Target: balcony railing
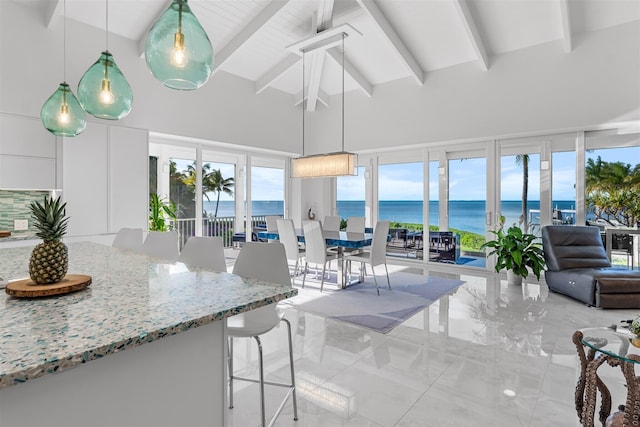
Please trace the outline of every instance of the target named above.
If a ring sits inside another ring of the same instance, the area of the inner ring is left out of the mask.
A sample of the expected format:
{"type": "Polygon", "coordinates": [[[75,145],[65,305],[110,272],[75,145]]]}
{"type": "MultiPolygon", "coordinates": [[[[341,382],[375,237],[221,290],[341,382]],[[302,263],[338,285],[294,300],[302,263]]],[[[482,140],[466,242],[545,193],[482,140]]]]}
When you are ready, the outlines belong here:
{"type": "MultiPolygon", "coordinates": [[[[245,232],[244,226],[238,230],[235,226],[235,217],[219,217],[215,218],[203,218],[202,236],[221,236],[225,247],[233,247],[233,235],[237,232],[245,232]]],[[[178,232],[180,240],[180,248],[182,248],[189,237],[196,235],[196,218],[180,218],[173,225],[178,232]]],[[[251,230],[260,227],[264,227],[266,223],[265,215],[251,216],[251,230]]]]}

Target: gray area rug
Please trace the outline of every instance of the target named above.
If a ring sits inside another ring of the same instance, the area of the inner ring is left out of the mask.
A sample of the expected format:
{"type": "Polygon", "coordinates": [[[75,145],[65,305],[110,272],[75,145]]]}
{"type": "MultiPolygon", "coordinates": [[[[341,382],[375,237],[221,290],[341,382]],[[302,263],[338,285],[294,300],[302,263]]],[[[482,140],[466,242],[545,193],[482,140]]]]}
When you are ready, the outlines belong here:
{"type": "Polygon", "coordinates": [[[301,279],[296,279],[296,286],[299,290],[299,295],[279,303],[283,306],[290,306],[296,309],[325,317],[358,325],[385,334],[413,315],[446,295],[455,293],[464,282],[460,280],[426,276],[402,272],[390,273],[391,291],[387,287],[386,276],[377,276],[381,295],[377,295],[371,274],[366,278],[365,282],[350,286],[346,289],[337,289],[335,279],[331,282],[325,281],[324,291],[320,294],[319,283],[308,278],[304,289],[300,288],[301,279]]]}

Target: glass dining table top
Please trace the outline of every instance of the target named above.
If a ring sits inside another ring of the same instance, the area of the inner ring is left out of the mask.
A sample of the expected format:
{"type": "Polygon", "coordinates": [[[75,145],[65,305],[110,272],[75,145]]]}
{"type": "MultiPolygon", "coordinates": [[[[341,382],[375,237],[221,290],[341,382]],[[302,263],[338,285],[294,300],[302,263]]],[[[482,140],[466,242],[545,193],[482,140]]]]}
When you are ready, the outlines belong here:
{"type": "Polygon", "coordinates": [[[626,328],[611,326],[613,327],[606,327],[588,328],[580,329],[583,335],[581,341],[583,345],[626,362],[640,364],[639,361],[626,357],[631,354],[640,356],[640,337],[632,333],[626,328]]]}
{"type": "MultiPolygon", "coordinates": [[[[348,248],[359,248],[372,245],[373,233],[357,233],[342,231],[323,231],[323,233],[327,246],[336,246],[348,248]]],[[[272,231],[258,231],[258,237],[262,239],[269,239],[276,240],[280,238],[278,232],[272,231]]],[[[301,228],[296,230],[298,241],[304,243],[304,234],[301,228]]]]}

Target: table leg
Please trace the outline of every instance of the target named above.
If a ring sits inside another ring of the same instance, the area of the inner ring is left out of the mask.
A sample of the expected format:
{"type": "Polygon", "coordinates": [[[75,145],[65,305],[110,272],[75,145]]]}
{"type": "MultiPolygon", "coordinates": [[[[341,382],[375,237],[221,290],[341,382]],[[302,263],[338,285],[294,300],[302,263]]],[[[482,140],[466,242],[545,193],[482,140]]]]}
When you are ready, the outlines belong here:
{"type": "MultiPolygon", "coordinates": [[[[640,426],[640,377],[636,377],[633,363],[622,363],[621,368],[626,380],[627,386],[627,398],[625,407],[625,411],[623,423],[623,427],[640,426]]],[[[640,356],[636,355],[628,355],[627,358],[640,362],[640,356]]]]}
{"type": "Polygon", "coordinates": [[[582,425],[588,427],[594,427],[594,422],[595,410],[597,402],[597,392],[599,389],[601,396],[601,408],[599,414],[599,418],[603,425],[611,411],[611,396],[609,390],[597,374],[597,368],[606,361],[612,363],[606,356],[601,355],[596,359],[596,351],[591,348],[585,356],[584,347],[581,341],[583,337],[582,332],[576,331],[573,335],[572,340],[576,347],[581,365],[581,372],[576,386],[575,397],[575,404],[578,417],[582,425]]]}

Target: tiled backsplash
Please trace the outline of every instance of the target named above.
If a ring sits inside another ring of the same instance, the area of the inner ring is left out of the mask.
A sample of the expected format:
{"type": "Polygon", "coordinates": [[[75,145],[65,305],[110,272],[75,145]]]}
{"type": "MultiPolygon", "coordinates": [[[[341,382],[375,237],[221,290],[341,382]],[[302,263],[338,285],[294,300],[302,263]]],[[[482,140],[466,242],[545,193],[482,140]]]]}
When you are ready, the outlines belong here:
{"type": "Polygon", "coordinates": [[[47,191],[24,191],[0,190],[0,230],[6,230],[17,233],[33,233],[37,230],[33,226],[29,205],[34,201],[43,202],[45,196],[50,193],[47,191]],[[28,231],[14,231],[14,220],[24,220],[25,218],[29,221],[28,231]]]}

